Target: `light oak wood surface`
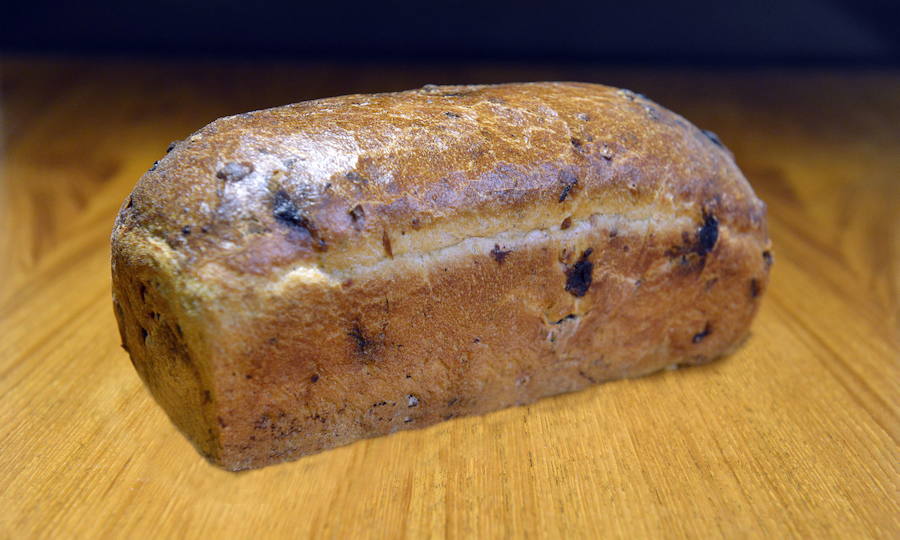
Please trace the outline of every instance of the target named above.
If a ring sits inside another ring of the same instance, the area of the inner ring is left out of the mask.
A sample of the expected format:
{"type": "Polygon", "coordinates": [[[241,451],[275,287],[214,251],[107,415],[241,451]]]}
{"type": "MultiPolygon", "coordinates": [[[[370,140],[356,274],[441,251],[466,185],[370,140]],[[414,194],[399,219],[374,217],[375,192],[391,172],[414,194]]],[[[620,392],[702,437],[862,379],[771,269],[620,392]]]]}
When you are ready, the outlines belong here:
{"type": "Polygon", "coordinates": [[[309,64],[302,63],[146,61],[16,57],[2,59],[0,183],[0,538],[168,537],[483,538],[721,537],[900,538],[898,385],[900,377],[900,71],[745,71],[635,70],[577,66],[309,64]],[[208,465],[175,429],[141,383],[120,345],[110,299],[109,235],[115,213],[136,180],[170,143],[222,115],[330,95],[411,88],[427,83],[490,82],[540,79],[586,80],[624,86],[643,93],[720,135],[768,206],[775,258],[771,284],[748,342],[734,355],[710,365],[608,384],[480,417],[456,419],[431,428],[365,441],[286,464],[236,475],[208,465]]]}

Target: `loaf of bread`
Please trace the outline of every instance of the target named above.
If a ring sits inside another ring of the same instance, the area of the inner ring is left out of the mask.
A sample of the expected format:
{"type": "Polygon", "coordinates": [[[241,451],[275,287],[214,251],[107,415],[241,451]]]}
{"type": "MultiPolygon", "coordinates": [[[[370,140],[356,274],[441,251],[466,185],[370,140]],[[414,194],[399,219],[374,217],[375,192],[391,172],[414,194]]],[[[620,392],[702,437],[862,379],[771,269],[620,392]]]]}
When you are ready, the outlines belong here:
{"type": "Polygon", "coordinates": [[[231,470],[261,467],[366,438],[520,404],[613,379],[643,375],[670,366],[704,363],[732,350],[745,337],[767,282],[771,262],[764,207],[718,138],[634,92],[582,83],[534,83],[487,86],[430,86],[406,92],[323,99],[218,119],[170,149],[140,180],[120,210],[112,236],[113,301],[123,343],[139,375],[173,421],[209,461],[231,470]]]}

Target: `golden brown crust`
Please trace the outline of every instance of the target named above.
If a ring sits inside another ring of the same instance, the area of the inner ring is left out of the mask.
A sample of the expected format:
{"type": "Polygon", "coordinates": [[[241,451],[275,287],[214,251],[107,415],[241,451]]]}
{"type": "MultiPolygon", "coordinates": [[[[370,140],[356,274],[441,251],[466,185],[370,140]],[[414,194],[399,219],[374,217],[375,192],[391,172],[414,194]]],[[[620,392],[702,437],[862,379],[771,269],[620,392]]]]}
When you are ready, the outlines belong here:
{"type": "Polygon", "coordinates": [[[764,208],[722,145],[680,117],[631,92],[575,82],[429,88],[402,93],[330,98],[217,120],[178,145],[141,179],[120,213],[113,236],[114,288],[122,332],[139,372],[174,420],[210,459],[230,469],[256,467],[391,431],[426,425],[456,415],[475,414],[612,379],[643,374],[673,364],[706,362],[734,346],[746,333],[766,283],[769,262],[764,208]],[[148,323],[139,287],[159,281],[160,309],[183,333],[147,339],[157,347],[132,346],[148,323]],[[166,356],[191,357],[192,370],[161,372],[166,356]],[[177,383],[190,371],[192,384],[177,383]]]}

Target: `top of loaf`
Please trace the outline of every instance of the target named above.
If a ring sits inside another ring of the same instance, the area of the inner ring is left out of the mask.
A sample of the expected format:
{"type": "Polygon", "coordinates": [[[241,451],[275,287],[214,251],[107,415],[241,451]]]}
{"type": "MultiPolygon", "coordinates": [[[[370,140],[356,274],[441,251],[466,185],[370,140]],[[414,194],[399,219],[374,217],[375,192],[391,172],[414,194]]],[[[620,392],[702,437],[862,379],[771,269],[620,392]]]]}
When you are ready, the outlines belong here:
{"type": "Polygon", "coordinates": [[[119,213],[113,237],[136,234],[167,244],[182,271],[196,272],[205,267],[242,275],[272,276],[302,267],[337,273],[403,256],[428,254],[472,238],[564,227],[601,213],[648,221],[686,217],[700,224],[711,213],[727,228],[761,231],[765,209],[719,140],[639,94],[600,85],[580,83],[527,83],[477,86],[429,86],[406,92],[326,98],[218,119],[177,144],[141,178],[119,213]]]}

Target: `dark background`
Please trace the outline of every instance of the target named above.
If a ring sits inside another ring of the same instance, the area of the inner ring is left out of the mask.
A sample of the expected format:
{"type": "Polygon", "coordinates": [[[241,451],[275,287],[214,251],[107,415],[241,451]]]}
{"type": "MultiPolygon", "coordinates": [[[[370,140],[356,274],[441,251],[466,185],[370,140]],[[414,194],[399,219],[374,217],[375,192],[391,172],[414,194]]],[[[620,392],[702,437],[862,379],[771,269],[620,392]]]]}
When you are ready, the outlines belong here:
{"type": "Polygon", "coordinates": [[[30,52],[168,57],[281,58],[342,60],[455,61],[486,60],[636,64],[714,65],[895,65],[898,58],[898,19],[892,10],[897,1],[791,0],[735,1],[722,0],[584,1],[507,1],[448,0],[412,2],[381,1],[285,1],[252,3],[232,0],[133,2],[57,2],[20,0],[6,6],[0,16],[0,46],[5,53],[30,52]]]}

